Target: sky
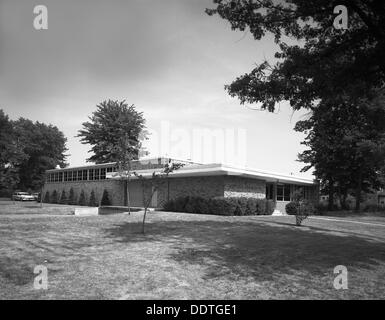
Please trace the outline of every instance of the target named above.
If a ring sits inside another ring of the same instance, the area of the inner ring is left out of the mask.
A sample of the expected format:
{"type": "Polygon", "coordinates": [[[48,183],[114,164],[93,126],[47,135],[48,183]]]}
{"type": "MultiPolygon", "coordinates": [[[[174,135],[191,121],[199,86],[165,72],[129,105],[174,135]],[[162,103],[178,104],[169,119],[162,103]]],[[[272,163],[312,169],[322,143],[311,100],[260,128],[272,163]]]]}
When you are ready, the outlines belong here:
{"type": "Polygon", "coordinates": [[[155,157],[163,155],[200,162],[221,162],[268,171],[312,178],[311,172],[299,173],[304,164],[296,161],[298,153],[306,148],[301,144],[305,136],[293,130],[295,122],[307,116],[306,111],[293,112],[286,102],[282,102],[276,113],[252,110],[259,106],[242,106],[236,98],[231,98],[224,89],[224,84],[229,84],[239,76],[248,72],[265,59],[274,62],[273,55],[277,49],[271,35],[267,35],[262,41],[256,41],[246,32],[232,31],[228,23],[217,16],[211,17],[204,13],[205,8],[213,8],[212,0],[113,0],[109,1],[91,0],[0,0],[0,108],[13,119],[22,117],[55,125],[64,133],[68,140],[68,163],[72,166],[85,165],[90,146],[81,144],[77,132],[96,108],[97,104],[106,99],[125,100],[143,113],[150,136],[144,144],[150,155],[155,157]],[[33,11],[36,5],[45,5],[48,10],[48,30],[36,30],[32,24],[36,16],[33,11]]]}

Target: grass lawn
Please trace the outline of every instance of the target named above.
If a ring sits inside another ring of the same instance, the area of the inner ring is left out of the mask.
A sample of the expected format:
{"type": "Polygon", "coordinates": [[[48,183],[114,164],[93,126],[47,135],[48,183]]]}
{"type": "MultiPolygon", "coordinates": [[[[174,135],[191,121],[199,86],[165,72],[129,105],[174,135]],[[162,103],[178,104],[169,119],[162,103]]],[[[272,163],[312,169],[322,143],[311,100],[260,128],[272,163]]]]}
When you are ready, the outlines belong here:
{"type": "Polygon", "coordinates": [[[385,218],[376,218],[372,221],[367,217],[363,218],[366,224],[316,219],[311,218],[305,221],[303,227],[294,227],[294,217],[227,217],[159,212],[153,212],[148,215],[147,233],[144,237],[140,232],[141,213],[86,217],[42,214],[10,214],[0,208],[0,299],[262,299],[385,299],[385,218]],[[48,269],[49,290],[34,290],[33,285],[33,270],[36,265],[45,265],[48,269]],[[336,265],[345,265],[348,269],[348,290],[336,290],[333,286],[334,275],[333,270],[336,265]]]}

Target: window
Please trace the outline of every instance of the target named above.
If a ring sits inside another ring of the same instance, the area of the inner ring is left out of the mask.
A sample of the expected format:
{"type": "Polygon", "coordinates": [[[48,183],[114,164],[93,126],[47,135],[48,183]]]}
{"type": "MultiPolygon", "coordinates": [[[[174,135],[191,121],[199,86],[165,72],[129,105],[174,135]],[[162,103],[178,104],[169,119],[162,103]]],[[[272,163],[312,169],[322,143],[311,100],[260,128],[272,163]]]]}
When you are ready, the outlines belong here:
{"type": "Polygon", "coordinates": [[[94,169],[89,169],[89,180],[94,180],[94,169]]]}
{"type": "Polygon", "coordinates": [[[109,173],[109,172],[113,172],[113,168],[111,167],[107,167],[107,168],[106,172],[109,173]]]}
{"type": "Polygon", "coordinates": [[[274,198],[274,185],[272,184],[266,184],[266,199],[268,199],[273,200],[274,198]]]}
{"type": "Polygon", "coordinates": [[[72,181],[73,173],[72,171],[68,171],[68,175],[67,173],[68,177],[68,181],[72,181]]]}
{"type": "Polygon", "coordinates": [[[95,169],[94,174],[94,180],[99,180],[100,176],[100,169],[95,169]]]}
{"type": "Polygon", "coordinates": [[[88,175],[87,177],[88,170],[83,170],[82,172],[82,176],[83,176],[82,180],[86,180],[84,181],[88,180],[88,175]]]}
{"type": "Polygon", "coordinates": [[[286,185],[277,185],[277,201],[290,201],[290,185],[288,184],[284,184],[286,185]]]}
{"type": "Polygon", "coordinates": [[[63,178],[65,182],[68,181],[68,173],[66,170],[64,173],[64,178],[63,178]]]}
{"type": "Polygon", "coordinates": [[[63,172],[59,172],[58,175],[58,181],[61,182],[63,181],[63,172]]]}
{"type": "Polygon", "coordinates": [[[82,180],[82,170],[79,170],[77,173],[77,180],[80,181],[82,180]]]}
{"type": "Polygon", "coordinates": [[[100,171],[100,179],[102,180],[106,179],[106,168],[101,168],[100,171]]]}

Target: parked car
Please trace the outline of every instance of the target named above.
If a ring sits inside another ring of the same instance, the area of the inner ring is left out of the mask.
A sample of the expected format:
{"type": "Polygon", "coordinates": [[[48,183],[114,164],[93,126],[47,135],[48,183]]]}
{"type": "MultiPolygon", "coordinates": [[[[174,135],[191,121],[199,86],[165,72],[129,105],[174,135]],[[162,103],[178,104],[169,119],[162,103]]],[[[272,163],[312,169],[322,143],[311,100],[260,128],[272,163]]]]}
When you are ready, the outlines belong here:
{"type": "Polygon", "coordinates": [[[38,192],[36,193],[32,193],[32,195],[35,199],[36,201],[40,201],[40,193],[38,192]]]}
{"type": "Polygon", "coordinates": [[[35,201],[35,197],[26,192],[15,192],[12,197],[14,201],[35,201]]]}

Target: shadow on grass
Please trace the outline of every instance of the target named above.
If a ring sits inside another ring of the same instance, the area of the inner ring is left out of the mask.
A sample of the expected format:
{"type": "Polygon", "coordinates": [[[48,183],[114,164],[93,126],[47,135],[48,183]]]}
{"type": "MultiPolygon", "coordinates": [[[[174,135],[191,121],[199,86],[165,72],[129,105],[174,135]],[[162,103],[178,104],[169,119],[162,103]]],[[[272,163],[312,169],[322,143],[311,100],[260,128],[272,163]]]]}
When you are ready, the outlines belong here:
{"type": "Polygon", "coordinates": [[[376,241],[345,232],[305,226],[300,228],[284,223],[272,223],[264,221],[187,221],[158,221],[147,224],[147,235],[140,234],[140,223],[123,223],[106,230],[106,236],[112,238],[119,242],[128,243],[140,242],[171,247],[171,251],[168,257],[182,264],[191,264],[200,265],[206,268],[206,278],[213,278],[230,274],[235,277],[252,277],[258,280],[271,280],[284,274],[291,274],[332,275],[334,267],[338,265],[346,265],[349,270],[360,269],[370,269],[385,261],[384,241],[376,241]]]}

